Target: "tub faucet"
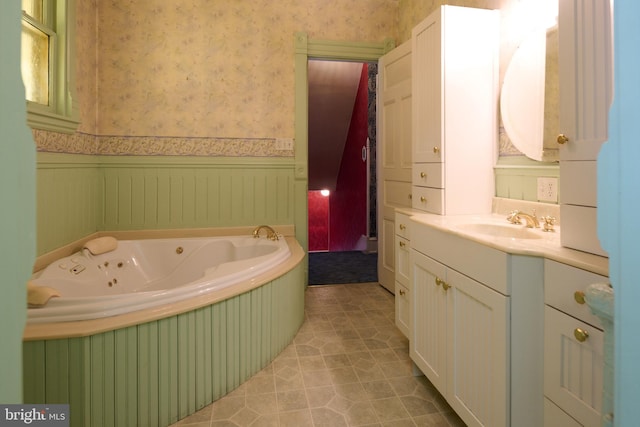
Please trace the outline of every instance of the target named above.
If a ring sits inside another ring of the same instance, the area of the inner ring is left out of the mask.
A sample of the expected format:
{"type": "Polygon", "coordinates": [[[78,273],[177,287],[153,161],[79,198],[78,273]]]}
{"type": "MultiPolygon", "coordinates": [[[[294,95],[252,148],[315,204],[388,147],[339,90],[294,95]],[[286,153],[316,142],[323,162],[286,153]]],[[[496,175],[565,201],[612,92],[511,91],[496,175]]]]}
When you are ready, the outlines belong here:
{"type": "Polygon", "coordinates": [[[534,210],[532,214],[528,214],[517,210],[513,210],[506,219],[513,224],[521,224],[521,219],[524,218],[526,222],[526,228],[539,228],[540,226],[539,221],[534,210]]]}
{"type": "Polygon", "coordinates": [[[279,238],[277,234],[274,229],[267,225],[260,225],[254,229],[252,234],[254,238],[260,238],[259,234],[260,230],[265,229],[267,230],[267,238],[274,241],[279,240],[279,238]]]}

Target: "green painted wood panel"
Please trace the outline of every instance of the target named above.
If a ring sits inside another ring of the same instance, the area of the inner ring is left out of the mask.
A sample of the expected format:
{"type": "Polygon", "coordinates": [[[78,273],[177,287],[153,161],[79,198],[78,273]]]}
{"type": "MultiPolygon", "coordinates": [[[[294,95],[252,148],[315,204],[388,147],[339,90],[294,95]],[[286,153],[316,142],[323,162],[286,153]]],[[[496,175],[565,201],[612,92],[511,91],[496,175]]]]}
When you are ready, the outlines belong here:
{"type": "Polygon", "coordinates": [[[231,391],[265,367],[292,340],[304,318],[304,269],[302,263],[282,277],[249,292],[197,310],[164,319],[83,338],[28,342],[23,343],[25,401],[33,403],[71,403],[71,426],[167,426],[191,414],[231,391]]]}
{"type": "MultiPolygon", "coordinates": [[[[295,224],[293,161],[279,158],[264,159],[161,157],[97,156],[45,153],[37,153],[37,254],[41,255],[101,230],[156,229],[254,225],[259,223],[276,224],[295,224]]],[[[306,227],[306,224],[296,224],[296,228],[306,227]]]]}

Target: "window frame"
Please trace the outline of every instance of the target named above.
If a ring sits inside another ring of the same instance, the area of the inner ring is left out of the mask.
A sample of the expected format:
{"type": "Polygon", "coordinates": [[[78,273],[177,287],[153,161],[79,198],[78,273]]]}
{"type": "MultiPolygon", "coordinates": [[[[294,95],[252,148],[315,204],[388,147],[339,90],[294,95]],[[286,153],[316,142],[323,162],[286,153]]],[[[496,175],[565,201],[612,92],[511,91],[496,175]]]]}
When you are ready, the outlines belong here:
{"type": "MultiPolygon", "coordinates": [[[[27,123],[31,128],[66,133],[74,133],[77,129],[80,122],[77,102],[75,100],[75,24],[76,20],[75,11],[75,0],[48,0],[45,5],[44,13],[52,17],[55,35],[50,35],[51,44],[49,54],[49,106],[25,100],[27,113],[27,123]]],[[[22,19],[26,19],[31,26],[35,23],[23,12],[22,19]]]]}

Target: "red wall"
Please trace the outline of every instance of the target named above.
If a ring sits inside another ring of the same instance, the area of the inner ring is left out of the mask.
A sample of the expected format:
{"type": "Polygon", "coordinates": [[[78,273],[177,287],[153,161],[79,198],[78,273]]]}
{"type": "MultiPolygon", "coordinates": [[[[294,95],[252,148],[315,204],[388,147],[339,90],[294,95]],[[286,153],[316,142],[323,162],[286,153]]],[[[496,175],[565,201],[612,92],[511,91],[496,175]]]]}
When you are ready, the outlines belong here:
{"type": "Polygon", "coordinates": [[[329,251],[338,251],[360,250],[365,248],[357,246],[361,236],[367,234],[366,224],[367,212],[367,163],[362,161],[362,148],[366,146],[368,134],[368,66],[364,63],[361,75],[350,126],[335,190],[330,196],[329,225],[329,251]]]}
{"type": "Polygon", "coordinates": [[[329,197],[322,196],[319,190],[308,192],[308,243],[310,252],[319,251],[328,251],[329,247],[329,197]]]}

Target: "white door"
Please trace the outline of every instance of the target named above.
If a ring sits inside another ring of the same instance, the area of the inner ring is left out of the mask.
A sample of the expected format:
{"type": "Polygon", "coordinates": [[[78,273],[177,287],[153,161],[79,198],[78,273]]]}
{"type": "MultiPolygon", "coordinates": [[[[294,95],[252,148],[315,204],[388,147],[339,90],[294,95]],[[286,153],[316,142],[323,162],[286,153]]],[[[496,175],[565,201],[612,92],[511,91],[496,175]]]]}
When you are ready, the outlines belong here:
{"type": "Polygon", "coordinates": [[[411,207],[411,180],[411,42],[406,42],[379,59],[378,106],[378,187],[378,278],[380,283],[391,292],[395,294],[395,257],[394,252],[395,232],[394,219],[396,207],[411,207]]]}

